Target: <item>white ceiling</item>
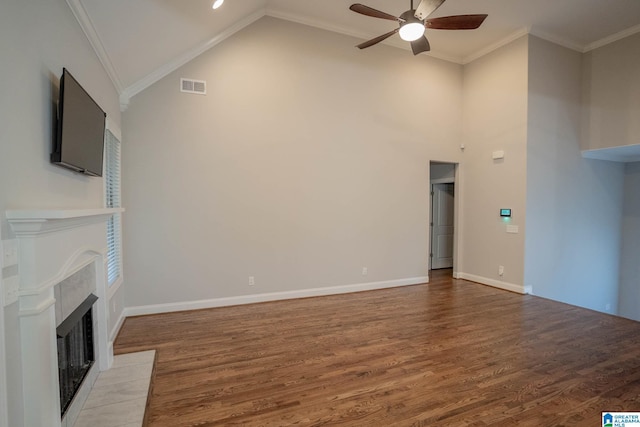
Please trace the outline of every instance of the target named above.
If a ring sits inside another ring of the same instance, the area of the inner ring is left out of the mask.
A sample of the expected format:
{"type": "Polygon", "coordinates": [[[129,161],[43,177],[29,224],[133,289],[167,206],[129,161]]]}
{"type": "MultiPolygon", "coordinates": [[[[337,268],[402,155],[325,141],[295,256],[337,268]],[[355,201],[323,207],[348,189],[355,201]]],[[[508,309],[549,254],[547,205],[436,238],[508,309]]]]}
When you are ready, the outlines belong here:
{"type": "MultiPolygon", "coordinates": [[[[348,10],[352,0],[226,0],[223,6],[215,11],[211,9],[212,0],[67,0],[94,46],[116,86],[125,100],[217,43],[265,15],[286,19],[350,35],[365,40],[387,32],[396,27],[394,22],[364,16],[348,10]]],[[[459,63],[466,63],[527,32],[576,50],[584,52],[631,34],[640,31],[640,0],[447,0],[431,17],[486,12],[489,16],[479,29],[471,31],[426,30],[432,49],[429,55],[459,63]]],[[[359,0],[364,4],[396,16],[409,8],[410,0],[359,0]]],[[[408,49],[409,45],[395,36],[387,40],[386,44],[408,49]]]]}

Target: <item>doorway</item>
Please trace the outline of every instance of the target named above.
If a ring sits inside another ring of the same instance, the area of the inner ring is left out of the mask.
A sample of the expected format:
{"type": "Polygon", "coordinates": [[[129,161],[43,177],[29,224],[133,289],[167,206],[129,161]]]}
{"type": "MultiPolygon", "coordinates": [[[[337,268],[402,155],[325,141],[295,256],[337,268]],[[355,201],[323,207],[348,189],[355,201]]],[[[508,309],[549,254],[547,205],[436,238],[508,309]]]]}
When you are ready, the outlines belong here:
{"type": "Polygon", "coordinates": [[[431,162],[430,167],[430,199],[431,203],[430,216],[430,243],[429,270],[453,269],[454,265],[455,199],[455,175],[456,165],[452,163],[431,162]]]}

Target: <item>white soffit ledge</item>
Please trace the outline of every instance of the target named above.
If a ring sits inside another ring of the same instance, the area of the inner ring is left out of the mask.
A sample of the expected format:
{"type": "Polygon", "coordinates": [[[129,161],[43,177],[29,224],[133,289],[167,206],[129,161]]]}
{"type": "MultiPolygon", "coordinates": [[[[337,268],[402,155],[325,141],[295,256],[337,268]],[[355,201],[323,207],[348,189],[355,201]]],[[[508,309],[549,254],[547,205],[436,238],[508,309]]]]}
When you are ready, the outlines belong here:
{"type": "Polygon", "coordinates": [[[639,144],[608,148],[589,150],[583,150],[581,155],[585,158],[621,162],[635,162],[640,161],[640,144],[639,144]]]}

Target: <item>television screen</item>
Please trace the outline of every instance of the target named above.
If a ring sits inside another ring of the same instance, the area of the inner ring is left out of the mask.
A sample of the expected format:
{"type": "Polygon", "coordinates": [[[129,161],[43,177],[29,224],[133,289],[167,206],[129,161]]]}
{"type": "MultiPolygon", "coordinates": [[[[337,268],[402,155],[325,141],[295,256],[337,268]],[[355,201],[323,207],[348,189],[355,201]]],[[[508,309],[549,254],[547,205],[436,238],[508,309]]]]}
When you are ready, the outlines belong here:
{"type": "Polygon", "coordinates": [[[102,176],[105,123],[106,114],[68,71],[64,68],[60,83],[60,93],[58,109],[57,136],[51,156],[51,162],[78,172],[93,176],[102,176]]]}

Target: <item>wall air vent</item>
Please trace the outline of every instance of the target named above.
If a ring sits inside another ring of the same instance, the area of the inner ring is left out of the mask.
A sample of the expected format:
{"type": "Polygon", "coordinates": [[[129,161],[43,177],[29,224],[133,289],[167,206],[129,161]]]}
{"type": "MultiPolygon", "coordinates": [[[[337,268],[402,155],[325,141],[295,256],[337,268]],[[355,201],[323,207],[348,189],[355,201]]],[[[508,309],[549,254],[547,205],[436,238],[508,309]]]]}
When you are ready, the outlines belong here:
{"type": "Polygon", "coordinates": [[[181,92],[188,93],[206,95],[206,81],[181,78],[180,81],[180,88],[181,92]]]}

